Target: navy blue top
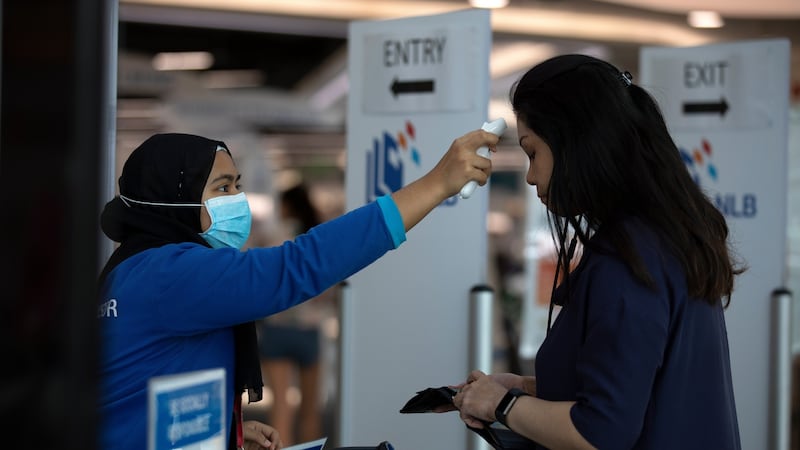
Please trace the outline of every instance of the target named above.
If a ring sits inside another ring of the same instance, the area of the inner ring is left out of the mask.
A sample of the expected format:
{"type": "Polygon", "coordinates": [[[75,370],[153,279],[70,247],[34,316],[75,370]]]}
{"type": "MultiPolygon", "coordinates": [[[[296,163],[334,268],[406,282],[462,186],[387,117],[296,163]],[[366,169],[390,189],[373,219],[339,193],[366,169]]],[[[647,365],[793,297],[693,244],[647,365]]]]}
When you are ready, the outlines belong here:
{"type": "MultiPolygon", "coordinates": [[[[688,297],[685,275],[679,263],[657,236],[639,222],[631,220],[627,227],[636,249],[656,284],[654,291],[637,280],[621,259],[612,252],[585,250],[579,265],[556,291],[557,298],[568,297],[536,357],[536,396],[549,401],[577,401],[571,410],[572,421],[582,437],[599,449],[741,449],[732,384],[728,344],[723,307],[688,297]]],[[[611,248],[600,231],[590,241],[601,248],[611,248]]]]}

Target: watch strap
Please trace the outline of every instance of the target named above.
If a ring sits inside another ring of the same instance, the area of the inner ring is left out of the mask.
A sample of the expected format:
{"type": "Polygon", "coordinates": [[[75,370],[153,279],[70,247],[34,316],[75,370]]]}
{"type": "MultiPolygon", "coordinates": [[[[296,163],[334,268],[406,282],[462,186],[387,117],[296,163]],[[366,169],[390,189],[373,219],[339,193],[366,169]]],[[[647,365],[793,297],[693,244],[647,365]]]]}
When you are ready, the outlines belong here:
{"type": "Polygon", "coordinates": [[[507,427],[507,416],[510,411],[520,396],[529,396],[530,394],[518,388],[513,388],[508,390],[495,409],[495,415],[496,421],[507,427]]]}

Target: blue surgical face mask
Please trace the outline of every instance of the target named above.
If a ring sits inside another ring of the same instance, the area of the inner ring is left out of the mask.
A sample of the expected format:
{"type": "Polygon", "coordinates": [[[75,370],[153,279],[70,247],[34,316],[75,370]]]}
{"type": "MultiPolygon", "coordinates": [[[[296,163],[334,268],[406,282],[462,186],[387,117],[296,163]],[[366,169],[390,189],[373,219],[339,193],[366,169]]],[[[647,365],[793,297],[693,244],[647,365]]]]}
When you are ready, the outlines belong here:
{"type": "Polygon", "coordinates": [[[142,201],[133,199],[120,194],[119,196],[126,205],[130,208],[132,203],[152,206],[169,207],[201,207],[205,205],[212,222],[208,230],[199,234],[214,248],[223,248],[228,247],[240,249],[248,239],[251,226],[251,212],[245,194],[243,192],[230,196],[222,196],[209,199],[204,204],[186,203],[170,203],[142,201]]]}
{"type": "Polygon", "coordinates": [[[211,225],[207,230],[199,234],[214,248],[224,248],[228,247],[240,249],[248,239],[251,227],[251,212],[244,191],[238,194],[221,196],[208,199],[204,203],[211,219],[211,225]]]}

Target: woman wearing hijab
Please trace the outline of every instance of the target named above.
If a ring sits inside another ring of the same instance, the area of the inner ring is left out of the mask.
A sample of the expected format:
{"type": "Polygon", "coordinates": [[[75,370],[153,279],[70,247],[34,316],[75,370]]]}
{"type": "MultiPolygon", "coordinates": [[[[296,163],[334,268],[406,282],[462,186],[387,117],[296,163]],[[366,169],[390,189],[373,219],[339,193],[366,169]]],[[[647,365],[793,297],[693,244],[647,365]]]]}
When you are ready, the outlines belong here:
{"type": "Polygon", "coordinates": [[[228,419],[225,428],[230,448],[281,448],[274,429],[258,422],[241,423],[241,393],[247,390],[250,402],[260,400],[262,382],[254,321],[286,309],[315,296],[357,272],[405,241],[406,232],[471,179],[485,185],[491,168],[490,160],[476,155],[475,150],[482,145],[494,146],[499,138],[478,129],[455,140],[433,170],[402,189],[323,224],[279,246],[240,251],[250,232],[250,212],[231,153],[223,142],[187,134],[157,134],[146,140],[127,158],[119,182],[119,194],[106,205],[101,217],[101,226],[106,236],[119,243],[99,278],[98,316],[101,323],[101,448],[141,450],[147,447],[147,383],[153,377],[222,367],[226,370],[228,419]]]}
{"type": "Polygon", "coordinates": [[[495,420],[535,442],[529,448],[616,449],[740,449],[740,443],[724,314],[733,290],[734,277],[743,271],[730,255],[726,220],[691,178],[652,96],[632,82],[632,76],[599,59],[582,55],[562,55],[531,68],[512,88],[511,101],[517,120],[518,141],[530,164],[526,179],[546,207],[559,253],[560,273],[567,274],[577,241],[584,248],[579,262],[554,291],[552,302],[562,306],[536,356],[535,378],[509,374],[470,373],[452,400],[466,425],[482,428],[495,420]]]}

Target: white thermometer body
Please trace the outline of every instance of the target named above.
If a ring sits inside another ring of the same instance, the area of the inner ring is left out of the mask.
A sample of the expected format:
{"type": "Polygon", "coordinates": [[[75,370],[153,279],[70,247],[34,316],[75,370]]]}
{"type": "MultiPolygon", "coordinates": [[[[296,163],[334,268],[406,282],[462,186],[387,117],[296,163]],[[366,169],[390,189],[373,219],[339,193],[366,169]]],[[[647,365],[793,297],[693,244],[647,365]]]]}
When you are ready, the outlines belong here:
{"type": "MultiPolygon", "coordinates": [[[[501,118],[490,122],[485,122],[481,128],[483,130],[494,134],[500,136],[504,133],[507,127],[505,120],[501,118]]],[[[466,199],[470,197],[478,186],[478,184],[475,180],[471,180],[463,186],[459,194],[462,199],[466,199]]],[[[488,159],[490,156],[490,151],[488,147],[483,146],[477,149],[477,154],[488,159]]]]}

